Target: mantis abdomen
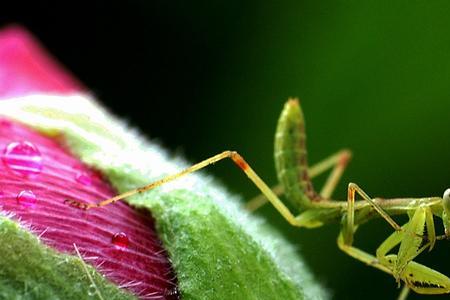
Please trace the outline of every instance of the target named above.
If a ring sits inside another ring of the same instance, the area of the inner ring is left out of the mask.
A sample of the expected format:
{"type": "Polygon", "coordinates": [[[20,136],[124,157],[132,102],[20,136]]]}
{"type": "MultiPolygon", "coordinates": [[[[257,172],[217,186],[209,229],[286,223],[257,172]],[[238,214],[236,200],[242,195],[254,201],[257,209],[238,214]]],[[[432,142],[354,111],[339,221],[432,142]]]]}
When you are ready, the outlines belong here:
{"type": "Polygon", "coordinates": [[[308,171],[308,167],[306,145],[306,136],[304,126],[304,118],[298,100],[294,99],[290,99],[285,105],[279,119],[275,137],[275,163],[277,174],[279,181],[283,186],[285,196],[299,211],[303,211],[312,206],[312,202],[322,199],[315,191],[311,182],[308,171]]]}

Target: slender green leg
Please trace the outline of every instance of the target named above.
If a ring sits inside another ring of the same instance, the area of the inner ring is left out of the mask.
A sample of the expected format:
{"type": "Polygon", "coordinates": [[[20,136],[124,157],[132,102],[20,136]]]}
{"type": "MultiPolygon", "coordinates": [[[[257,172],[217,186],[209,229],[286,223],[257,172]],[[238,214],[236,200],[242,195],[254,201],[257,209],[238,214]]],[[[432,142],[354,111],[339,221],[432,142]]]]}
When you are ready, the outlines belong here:
{"type": "Polygon", "coordinates": [[[347,199],[348,203],[347,207],[346,222],[344,222],[342,230],[345,244],[352,245],[353,241],[354,231],[355,231],[354,226],[355,197],[357,192],[364,200],[368,201],[373,208],[397,231],[401,231],[401,228],[385,211],[364,192],[359,186],[354,183],[350,183],[348,187],[348,195],[347,199]]]}
{"type": "MultiPolygon", "coordinates": [[[[348,163],[351,158],[351,152],[348,150],[342,150],[330,158],[330,162],[329,163],[333,162],[334,167],[326,181],[321,191],[320,192],[320,196],[325,199],[330,199],[330,198],[338,183],[348,163]]],[[[320,166],[320,162],[318,165],[320,166]]]]}
{"type": "MultiPolygon", "coordinates": [[[[320,193],[321,197],[325,199],[329,199],[344,171],[351,157],[351,153],[348,149],[344,149],[328,157],[316,164],[309,168],[308,172],[312,180],[315,177],[332,168],[333,169],[329,176],[320,193]]],[[[246,209],[250,211],[254,211],[258,209],[267,203],[267,199],[262,193],[249,201],[246,205],[246,209]]],[[[283,188],[281,184],[279,184],[273,187],[272,186],[272,191],[278,196],[283,195],[283,188]]]]}
{"type": "Polygon", "coordinates": [[[199,170],[224,159],[229,158],[240,168],[272,204],[285,219],[293,226],[303,226],[303,223],[299,222],[291,212],[277,196],[264,182],[248,164],[240,154],[234,151],[225,151],[216,155],[215,155],[177,173],[163,178],[147,185],[121,194],[97,203],[86,203],[68,199],[65,202],[75,207],[86,210],[105,206],[121,200],[127,197],[147,191],[177,179],[181,177],[199,170]]]}
{"type": "MultiPolygon", "coordinates": [[[[256,196],[246,203],[245,207],[248,211],[252,212],[255,211],[265,205],[268,201],[264,194],[259,194],[261,195],[256,196]]],[[[283,186],[280,184],[276,185],[271,188],[275,195],[280,196],[283,194],[283,186]]]]}
{"type": "Polygon", "coordinates": [[[342,230],[338,237],[337,242],[338,247],[344,252],[348,255],[368,265],[376,268],[382,271],[391,275],[392,275],[392,273],[391,269],[381,263],[377,260],[377,258],[370,254],[357,248],[347,244],[344,241],[343,233],[342,230]]]}
{"type": "MultiPolygon", "coordinates": [[[[386,260],[386,256],[390,250],[391,250],[396,246],[401,243],[404,233],[403,231],[395,231],[385,240],[383,242],[377,249],[376,252],[376,256],[378,260],[384,264],[389,264],[386,260]]],[[[405,225],[401,228],[403,229],[406,225],[405,225]]]]}
{"type": "Polygon", "coordinates": [[[409,294],[410,290],[410,289],[405,283],[404,285],[401,292],[398,297],[397,300],[406,300],[409,294]]]}
{"type": "Polygon", "coordinates": [[[348,187],[348,198],[347,213],[344,218],[342,228],[338,238],[338,247],[347,254],[365,263],[381,270],[389,274],[392,274],[392,270],[376,258],[373,256],[359,249],[352,246],[354,234],[357,228],[354,223],[355,200],[356,192],[365,200],[369,202],[372,206],[387,222],[393,226],[396,231],[395,233],[401,231],[401,227],[377,204],[358,186],[351,182],[348,187]]]}

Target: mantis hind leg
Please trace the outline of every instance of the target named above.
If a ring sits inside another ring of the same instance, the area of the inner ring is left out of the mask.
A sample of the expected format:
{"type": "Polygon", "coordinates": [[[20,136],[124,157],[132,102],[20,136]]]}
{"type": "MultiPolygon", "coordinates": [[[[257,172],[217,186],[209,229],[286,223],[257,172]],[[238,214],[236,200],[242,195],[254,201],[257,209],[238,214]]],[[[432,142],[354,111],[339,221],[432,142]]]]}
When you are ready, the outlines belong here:
{"type": "MultiPolygon", "coordinates": [[[[336,187],[348,163],[351,158],[351,154],[350,150],[344,149],[328,157],[309,168],[308,172],[311,179],[325,172],[330,169],[332,170],[320,192],[320,196],[325,199],[329,199],[336,187]]],[[[258,209],[267,203],[267,199],[264,194],[260,194],[247,202],[246,207],[248,211],[254,211],[258,209]]],[[[278,196],[283,195],[283,188],[281,184],[279,184],[271,188],[274,193],[278,196]]]]}
{"type": "Polygon", "coordinates": [[[278,211],[291,225],[300,227],[304,224],[298,220],[277,196],[257,174],[244,159],[240,154],[235,151],[224,151],[224,152],[217,154],[177,173],[165,177],[159,180],[153,182],[145,186],[134,189],[108,199],[95,203],[87,203],[69,199],[68,198],[65,202],[72,206],[85,210],[102,207],[114,203],[123,199],[155,188],[194,172],[227,158],[231,159],[247,176],[264,195],[278,211]]]}
{"type": "Polygon", "coordinates": [[[310,177],[316,176],[315,172],[317,172],[317,175],[325,171],[329,168],[333,167],[333,168],[324,185],[319,193],[322,198],[326,199],[330,199],[331,196],[343,174],[344,171],[347,166],[349,161],[351,157],[351,152],[348,150],[342,150],[336,154],[313,166],[310,170],[310,177]]]}

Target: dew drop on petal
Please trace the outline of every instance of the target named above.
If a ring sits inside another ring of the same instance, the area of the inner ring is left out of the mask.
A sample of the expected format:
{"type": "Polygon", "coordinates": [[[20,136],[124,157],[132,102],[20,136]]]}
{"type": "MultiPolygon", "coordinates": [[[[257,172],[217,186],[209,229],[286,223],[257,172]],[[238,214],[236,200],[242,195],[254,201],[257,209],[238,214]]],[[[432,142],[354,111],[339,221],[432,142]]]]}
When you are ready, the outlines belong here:
{"type": "Polygon", "coordinates": [[[112,238],[112,243],[116,246],[122,248],[127,248],[129,244],[129,240],[127,236],[124,232],[119,232],[115,234],[114,235],[112,238]]]}
{"type": "Polygon", "coordinates": [[[16,196],[17,202],[24,207],[29,208],[31,208],[35,206],[37,202],[37,198],[35,194],[32,191],[28,190],[23,190],[16,196]]]}
{"type": "Polygon", "coordinates": [[[30,142],[26,141],[19,142],[13,142],[7,145],[3,153],[2,159],[5,165],[11,170],[16,173],[20,174],[24,176],[31,176],[36,175],[40,173],[43,167],[41,154],[35,145],[30,142]]]}
{"type": "Polygon", "coordinates": [[[82,172],[80,172],[76,174],[75,178],[78,183],[88,186],[92,184],[92,180],[88,173],[82,172]]]}

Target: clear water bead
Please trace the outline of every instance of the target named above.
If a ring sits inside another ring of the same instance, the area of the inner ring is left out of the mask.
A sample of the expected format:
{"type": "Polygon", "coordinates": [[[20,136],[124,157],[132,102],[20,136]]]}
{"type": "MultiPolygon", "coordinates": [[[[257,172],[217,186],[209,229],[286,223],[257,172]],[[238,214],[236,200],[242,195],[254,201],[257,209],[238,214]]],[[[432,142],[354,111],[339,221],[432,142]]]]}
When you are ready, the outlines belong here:
{"type": "Polygon", "coordinates": [[[36,196],[32,191],[28,190],[23,190],[16,196],[17,202],[24,207],[28,208],[32,208],[36,205],[37,201],[37,197],[36,196]]]}
{"type": "Polygon", "coordinates": [[[87,186],[92,185],[92,179],[90,175],[84,172],[78,172],[75,177],[75,180],[79,183],[87,186]]]}
{"type": "Polygon", "coordinates": [[[129,240],[127,236],[124,232],[119,232],[115,234],[114,235],[112,238],[112,243],[116,246],[122,248],[127,248],[129,245],[129,240]]]}
{"type": "Polygon", "coordinates": [[[3,153],[2,159],[4,163],[10,170],[23,176],[31,176],[38,175],[42,170],[43,165],[42,158],[41,154],[35,145],[30,142],[26,141],[22,141],[20,142],[13,142],[7,145],[3,153]]]}

